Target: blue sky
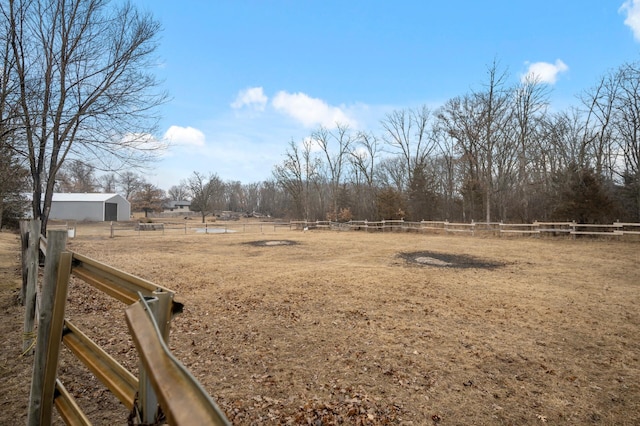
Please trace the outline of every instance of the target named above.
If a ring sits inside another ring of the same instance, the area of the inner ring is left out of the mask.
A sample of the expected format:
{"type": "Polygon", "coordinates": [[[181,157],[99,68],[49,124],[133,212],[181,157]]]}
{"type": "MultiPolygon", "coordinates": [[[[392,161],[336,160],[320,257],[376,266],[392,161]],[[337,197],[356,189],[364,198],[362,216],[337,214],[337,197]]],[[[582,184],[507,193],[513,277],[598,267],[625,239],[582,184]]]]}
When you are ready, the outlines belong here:
{"type": "Polygon", "coordinates": [[[223,180],[238,180],[246,184],[270,178],[273,165],[280,162],[290,141],[300,141],[321,125],[331,127],[337,120],[355,129],[377,132],[380,120],[390,111],[424,105],[435,108],[450,98],[481,88],[489,65],[495,60],[507,71],[513,84],[530,71],[550,85],[552,107],[558,109],[577,104],[575,96],[593,85],[601,75],[625,62],[640,61],[640,0],[540,0],[533,2],[506,0],[398,0],[394,1],[304,0],[245,1],[241,0],[136,0],[139,8],[152,13],[163,25],[158,54],[158,66],[155,72],[172,99],[162,108],[163,117],[157,138],[170,142],[170,147],[146,178],[165,190],[195,172],[216,172],[223,180]]]}

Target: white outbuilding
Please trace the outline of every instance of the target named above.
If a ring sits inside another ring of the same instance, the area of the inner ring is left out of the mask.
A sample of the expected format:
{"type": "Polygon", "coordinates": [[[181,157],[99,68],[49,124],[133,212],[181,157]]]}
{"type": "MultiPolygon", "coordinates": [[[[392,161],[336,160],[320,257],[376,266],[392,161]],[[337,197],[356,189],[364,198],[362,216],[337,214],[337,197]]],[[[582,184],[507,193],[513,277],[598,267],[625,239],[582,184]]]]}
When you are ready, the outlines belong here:
{"type": "Polygon", "coordinates": [[[125,198],[118,194],[112,193],[54,193],[53,195],[49,219],[58,220],[97,221],[125,221],[130,220],[131,210],[130,203],[125,198]]]}

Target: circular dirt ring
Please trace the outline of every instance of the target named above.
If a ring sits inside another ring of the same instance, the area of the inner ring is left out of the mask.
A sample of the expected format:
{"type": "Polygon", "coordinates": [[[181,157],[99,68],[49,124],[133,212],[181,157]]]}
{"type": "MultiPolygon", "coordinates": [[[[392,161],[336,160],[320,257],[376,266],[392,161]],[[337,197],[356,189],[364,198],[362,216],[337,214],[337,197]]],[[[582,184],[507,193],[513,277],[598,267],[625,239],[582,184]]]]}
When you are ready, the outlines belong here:
{"type": "Polygon", "coordinates": [[[504,264],[497,262],[489,261],[485,259],[481,259],[466,255],[457,255],[446,253],[441,253],[425,251],[420,251],[416,252],[411,252],[399,253],[398,256],[404,259],[409,264],[423,266],[428,266],[450,268],[469,268],[492,269],[502,266],[504,264]]]}
{"type": "Polygon", "coordinates": [[[245,244],[260,247],[285,246],[290,246],[299,244],[295,241],[289,240],[260,240],[258,241],[254,241],[243,243],[245,244]]]}

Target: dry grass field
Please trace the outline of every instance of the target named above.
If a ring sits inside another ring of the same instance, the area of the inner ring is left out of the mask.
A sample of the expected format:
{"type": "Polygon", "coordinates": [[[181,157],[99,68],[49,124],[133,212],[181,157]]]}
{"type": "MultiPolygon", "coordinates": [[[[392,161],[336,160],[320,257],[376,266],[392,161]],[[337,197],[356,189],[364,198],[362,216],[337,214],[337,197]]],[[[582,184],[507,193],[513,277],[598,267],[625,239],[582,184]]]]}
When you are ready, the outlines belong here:
{"type": "MultiPolygon", "coordinates": [[[[178,358],[191,370],[235,424],[329,424],[482,425],[565,424],[640,425],[640,242],[553,238],[508,238],[382,233],[272,230],[212,235],[146,232],[139,236],[108,238],[108,231],[78,228],[78,237],[68,242],[71,249],[175,290],[186,311],[173,320],[170,346],[178,358]]],[[[25,423],[31,358],[19,356],[23,309],[15,303],[18,257],[6,247],[18,245],[17,237],[2,232],[0,236],[0,265],[3,344],[0,369],[2,381],[0,424],[25,423]]],[[[135,369],[135,351],[126,335],[123,306],[98,295],[82,283],[73,283],[67,312],[120,361],[135,369]]],[[[95,424],[126,424],[127,411],[79,364],[63,353],[60,374],[95,424]]]]}

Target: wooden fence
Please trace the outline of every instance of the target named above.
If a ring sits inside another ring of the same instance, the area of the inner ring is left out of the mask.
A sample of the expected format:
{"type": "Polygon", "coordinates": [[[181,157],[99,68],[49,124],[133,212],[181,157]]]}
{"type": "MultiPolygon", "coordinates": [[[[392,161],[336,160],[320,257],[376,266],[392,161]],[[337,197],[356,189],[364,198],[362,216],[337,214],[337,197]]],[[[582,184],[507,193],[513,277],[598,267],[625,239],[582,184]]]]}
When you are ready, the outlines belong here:
{"type": "Polygon", "coordinates": [[[625,223],[617,222],[610,224],[584,224],[573,222],[537,222],[520,224],[496,222],[479,222],[463,223],[443,221],[430,221],[410,222],[402,220],[370,221],[365,220],[341,223],[326,221],[290,221],[291,228],[299,230],[322,229],[357,230],[369,232],[382,232],[391,231],[447,233],[455,234],[460,233],[472,235],[480,234],[505,235],[540,235],[544,234],[553,236],[566,235],[574,237],[581,235],[594,236],[607,236],[620,237],[626,235],[640,235],[640,223],[625,223]]]}
{"type": "Polygon", "coordinates": [[[202,233],[206,234],[245,233],[257,233],[276,232],[280,230],[290,230],[292,225],[288,222],[247,222],[249,223],[231,221],[225,222],[176,222],[165,221],[161,222],[140,223],[136,222],[125,223],[109,222],[108,227],[110,237],[123,236],[141,236],[174,234],[187,234],[202,233]]]}
{"type": "MultiPolygon", "coordinates": [[[[169,235],[250,233],[259,234],[276,233],[295,230],[327,230],[381,232],[407,232],[507,236],[568,236],[574,238],[580,236],[607,237],[640,236],[640,223],[631,223],[615,222],[611,224],[583,224],[572,221],[562,222],[507,223],[497,222],[471,222],[425,221],[415,222],[400,220],[385,220],[379,221],[353,220],[348,222],[314,221],[241,222],[237,221],[225,221],[200,223],[195,221],[175,222],[152,222],[148,223],[126,222],[117,222],[105,223],[103,228],[96,230],[95,226],[91,231],[100,235],[113,237],[139,237],[169,235]]],[[[61,226],[62,229],[68,229],[69,238],[84,231],[83,227],[74,226],[61,226]]]]}
{"type": "MultiPolygon", "coordinates": [[[[180,425],[204,424],[219,425],[230,424],[221,410],[188,370],[172,355],[166,344],[172,316],[182,311],[182,304],[175,300],[173,291],[65,249],[68,230],[49,230],[46,239],[39,234],[40,222],[35,220],[21,226],[23,233],[23,264],[28,270],[23,276],[23,290],[25,306],[25,354],[36,348],[29,403],[28,426],[50,425],[54,405],[65,423],[75,425],[90,425],[90,421],[57,376],[59,352],[63,343],[130,411],[137,424],[154,424],[165,419],[171,424],[180,425]],[[123,313],[130,333],[140,358],[139,377],[136,377],[89,338],[74,324],[64,317],[68,286],[71,276],[84,281],[97,289],[127,305],[123,313]],[[38,286],[38,270],[40,251],[45,252],[42,285],[38,286]]],[[[113,423],[124,424],[126,419],[113,419],[113,423]]]]}

